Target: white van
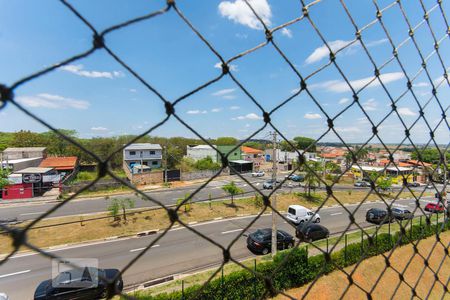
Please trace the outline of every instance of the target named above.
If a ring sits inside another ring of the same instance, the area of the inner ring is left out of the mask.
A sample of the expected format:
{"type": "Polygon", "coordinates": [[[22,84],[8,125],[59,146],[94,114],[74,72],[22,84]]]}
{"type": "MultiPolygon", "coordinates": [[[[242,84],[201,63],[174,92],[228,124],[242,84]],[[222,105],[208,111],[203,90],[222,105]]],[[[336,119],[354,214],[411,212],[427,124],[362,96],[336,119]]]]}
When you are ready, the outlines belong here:
{"type": "Polygon", "coordinates": [[[300,205],[290,205],[288,208],[287,219],[294,223],[294,224],[298,224],[303,223],[309,221],[312,217],[312,222],[316,223],[320,223],[320,218],[319,214],[312,212],[311,210],[300,205]]]}

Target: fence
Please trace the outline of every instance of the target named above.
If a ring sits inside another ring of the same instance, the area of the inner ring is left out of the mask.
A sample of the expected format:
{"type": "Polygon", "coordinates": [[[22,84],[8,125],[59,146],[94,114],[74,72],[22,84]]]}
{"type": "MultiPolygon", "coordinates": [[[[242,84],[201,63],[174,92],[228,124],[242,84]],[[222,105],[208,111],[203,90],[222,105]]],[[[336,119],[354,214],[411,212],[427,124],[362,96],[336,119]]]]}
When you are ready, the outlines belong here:
{"type": "MultiPolygon", "coordinates": [[[[264,201],[261,210],[226,248],[181,219],[181,207],[217,177],[220,172],[211,177],[175,208],[168,207],[148,194],[141,192],[133,185],[115,175],[108,167],[108,163],[114,155],[130,144],[160,128],[170,119],[174,119],[217,151],[215,147],[194,128],[187,123],[176,110],[179,104],[213,84],[228,78],[259,110],[257,117],[262,119],[264,124],[240,143],[235,149],[264,130],[269,128],[291,146],[295,147],[284,132],[278,129],[273,120],[280,108],[293,104],[292,100],[300,95],[305,97],[325,116],[327,128],[306,151],[320,142],[329,134],[335,135],[348,151],[353,164],[360,166],[358,159],[363,150],[373,140],[378,140],[390,160],[384,169],[391,166],[396,167],[393,156],[404,143],[409,143],[422,162],[425,148],[432,147],[439,152],[439,160],[433,174],[438,168],[448,172],[445,156],[449,148],[448,144],[441,148],[436,140],[437,129],[442,125],[448,135],[448,103],[441,99],[441,92],[449,89],[448,68],[445,55],[450,34],[445,1],[440,0],[430,6],[422,0],[416,1],[413,7],[423,15],[417,23],[413,23],[417,17],[410,19],[402,1],[398,0],[381,7],[376,0],[367,2],[373,9],[373,19],[361,26],[354,16],[353,7],[342,0],[337,4],[345,13],[343,19],[334,19],[336,23],[345,21],[351,24],[354,38],[337,46],[326,40],[326,33],[316,24],[320,16],[314,12],[326,4],[318,0],[307,3],[300,1],[294,17],[279,26],[271,27],[265,18],[260,16],[255,6],[256,1],[238,0],[239,4],[244,4],[261,29],[263,42],[228,59],[223,56],[196,26],[197,20],[192,20],[185,16],[175,0],[168,0],[165,6],[160,9],[112,26],[100,32],[93,26],[90,20],[77,10],[77,4],[62,0],[62,4],[80,20],[80,25],[90,30],[92,37],[92,46],[85,51],[33,73],[9,85],[0,84],[0,110],[10,104],[97,161],[98,177],[66,200],[54,206],[24,227],[14,227],[0,223],[0,228],[9,233],[15,249],[0,261],[0,269],[24,245],[46,257],[61,260],[57,252],[49,252],[35,246],[27,240],[27,232],[41,220],[68,203],[108,174],[117,181],[130,188],[153,204],[158,205],[165,210],[170,220],[170,225],[120,270],[123,274],[134,264],[142,261],[144,254],[152,252],[152,248],[176,225],[181,225],[216,247],[224,254],[220,265],[202,285],[178,295],[181,297],[208,299],[215,297],[225,297],[231,288],[224,282],[213,280],[223,269],[226,264],[232,262],[248,273],[241,278],[257,282],[253,291],[241,296],[250,300],[256,295],[260,298],[281,294],[288,298],[293,298],[286,289],[308,283],[308,288],[301,298],[307,298],[311,290],[322,275],[334,270],[345,275],[349,285],[335,298],[345,298],[351,286],[359,289],[371,299],[379,281],[368,287],[358,285],[353,278],[354,272],[365,258],[373,254],[372,248],[362,247],[358,255],[352,256],[353,271],[345,270],[348,262],[334,259],[336,255],[343,255],[336,249],[352,226],[358,228],[368,241],[377,241],[379,226],[372,234],[355,221],[355,215],[366,201],[369,194],[352,211],[333,193],[335,184],[324,181],[317,169],[307,162],[302,153],[298,152],[299,164],[293,172],[302,169],[326,187],[327,197],[320,205],[318,212],[333,199],[349,218],[349,222],[344,231],[325,249],[309,243],[321,256],[312,260],[308,258],[308,264],[314,263],[316,267],[314,272],[299,268],[291,279],[292,285],[283,284],[280,278],[293,262],[302,262],[306,257],[292,251],[275,257],[274,263],[261,268],[249,267],[233,256],[230,251],[240,237],[269,209],[287,221],[285,216],[275,208],[274,197],[278,187],[265,196],[249,179],[237,173],[264,201]],[[19,88],[46,74],[54,72],[61,67],[90,56],[100,50],[104,51],[158,98],[166,113],[166,117],[115,151],[106,159],[102,159],[25,107],[16,99],[14,92],[19,88]],[[162,18],[171,13],[184,23],[193,33],[192,37],[203,43],[220,62],[221,73],[181,96],[171,101],[131,67],[108,44],[105,38],[112,33],[150,19],[162,18]],[[258,101],[236,74],[233,63],[243,60],[264,48],[271,48],[273,57],[284,61],[299,84],[294,93],[269,110],[258,101]],[[305,75],[283,50],[277,39],[279,33],[296,24],[308,25],[308,31],[323,43],[323,51],[330,57],[326,63],[305,75]],[[316,75],[326,70],[334,70],[343,82],[334,88],[347,89],[353,95],[344,108],[335,114],[328,111],[325,100],[317,96],[312,83],[316,75]],[[364,120],[370,124],[371,132],[360,148],[352,147],[337,126],[339,118],[351,109],[356,109],[364,115],[364,120]],[[373,72],[373,76],[363,82],[349,80],[349,72],[341,67],[338,55],[351,49],[354,45],[359,45],[366,56],[366,64],[373,72]],[[367,113],[372,109],[360,101],[370,84],[379,86],[390,103],[384,118],[377,122],[367,113]],[[393,54],[381,64],[365,39],[365,32],[375,26],[380,26],[386,41],[385,48],[393,54]],[[388,146],[380,132],[385,120],[391,117],[397,117],[404,135],[398,137],[400,141],[393,149],[388,146]],[[383,74],[394,64],[402,70],[398,73],[407,81],[400,94],[394,93],[386,84],[390,80],[383,74]],[[412,99],[419,114],[409,126],[404,122],[405,112],[399,105],[406,95],[412,99]],[[412,133],[417,123],[423,123],[429,134],[429,139],[425,145],[418,145],[412,133]],[[431,87],[431,95],[422,96],[414,89],[420,75],[424,75],[427,85],[431,87]],[[408,29],[402,32],[400,27],[393,28],[385,23],[385,15],[393,14],[408,29]],[[423,52],[424,44],[415,37],[419,29],[427,32],[427,53],[423,52]],[[429,67],[433,58],[441,72],[439,80],[434,80],[429,67]],[[407,46],[413,48],[418,63],[404,57],[403,50],[407,46]],[[425,110],[431,103],[438,107],[439,115],[428,115],[425,110]],[[429,21],[436,16],[440,21],[439,31],[429,21]]],[[[411,292],[411,297],[427,298],[431,292],[419,295],[416,286],[422,279],[425,269],[435,274],[432,285],[441,291],[440,298],[447,297],[450,278],[438,277],[439,270],[433,270],[428,263],[428,258],[416,252],[407,259],[409,263],[416,256],[425,262],[415,285],[405,281],[404,275],[409,265],[401,270],[394,269],[389,262],[393,254],[402,244],[409,243],[416,247],[425,236],[417,235],[408,240],[408,229],[411,222],[396,222],[400,229],[395,238],[387,237],[390,246],[374,253],[384,257],[386,265],[379,279],[390,269],[400,277],[397,287],[389,297],[395,298],[399,286],[404,283],[411,292]]],[[[447,228],[450,211],[446,211],[444,220],[434,226],[436,240],[430,252],[439,246],[447,250],[440,263],[449,259],[448,246],[439,237],[442,231],[447,228]]],[[[371,193],[377,195],[389,211],[396,202],[388,203],[377,190],[376,179],[371,179],[371,193]]],[[[121,294],[128,299],[136,298],[116,290],[116,279],[109,282],[108,294],[121,294]]],[[[419,203],[423,193],[417,197],[413,193],[415,205],[413,212],[425,213],[419,203]]],[[[222,169],[231,168],[226,155],[220,154],[222,169]]],[[[426,215],[426,224],[431,223],[430,216],[426,215]]],[[[437,185],[433,185],[433,189],[440,192],[437,185]]]]}

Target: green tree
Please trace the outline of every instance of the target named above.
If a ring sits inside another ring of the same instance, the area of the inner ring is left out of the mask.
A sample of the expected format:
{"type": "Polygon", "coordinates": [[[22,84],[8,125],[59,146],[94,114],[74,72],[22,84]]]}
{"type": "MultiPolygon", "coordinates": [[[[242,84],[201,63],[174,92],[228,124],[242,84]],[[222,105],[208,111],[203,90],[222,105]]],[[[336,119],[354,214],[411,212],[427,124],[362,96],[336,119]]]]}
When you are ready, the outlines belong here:
{"type": "Polygon", "coordinates": [[[298,136],[299,137],[294,137],[294,143],[293,143],[296,147],[297,149],[304,150],[310,152],[315,152],[316,150],[315,140],[310,138],[298,136]]]}
{"type": "Polygon", "coordinates": [[[11,144],[12,147],[41,147],[46,146],[46,142],[45,138],[41,135],[40,134],[29,131],[25,131],[21,130],[22,131],[15,132],[13,136],[13,138],[11,144]]]}
{"type": "MultiPolygon", "coordinates": [[[[47,131],[49,132],[42,133],[41,136],[44,140],[47,148],[48,153],[51,154],[61,156],[68,156],[68,147],[72,144],[59,136],[59,135],[52,131],[47,131]]],[[[58,129],[58,131],[71,138],[76,140],[76,136],[77,132],[74,130],[58,129]]]]}
{"type": "Polygon", "coordinates": [[[385,191],[389,190],[392,186],[392,178],[383,176],[383,177],[378,178],[377,182],[377,186],[379,190],[385,191]]]}
{"type": "Polygon", "coordinates": [[[184,195],[184,198],[180,198],[177,200],[177,204],[178,206],[182,203],[184,202],[184,209],[185,213],[191,211],[191,204],[192,198],[187,201],[185,200],[188,199],[190,196],[189,192],[184,195]]]}
{"type": "Polygon", "coordinates": [[[222,190],[223,190],[228,193],[231,197],[231,202],[233,206],[234,204],[234,196],[238,194],[243,193],[243,189],[237,187],[234,181],[231,181],[229,184],[222,186],[222,190]]]}
{"type": "Polygon", "coordinates": [[[127,222],[126,211],[127,209],[131,209],[135,207],[135,202],[133,199],[129,198],[114,198],[108,208],[108,210],[115,220],[118,220],[119,211],[122,210],[122,214],[124,222],[124,223],[127,222]]]}
{"type": "MultiPolygon", "coordinates": [[[[286,140],[282,140],[279,145],[280,146],[280,150],[283,151],[287,151],[291,152],[295,150],[295,148],[290,145],[286,140]]],[[[295,145],[296,143],[294,141],[290,141],[291,143],[291,144],[295,145]]]]}
{"type": "Polygon", "coordinates": [[[338,174],[341,172],[341,169],[339,165],[333,162],[329,161],[328,160],[325,164],[325,171],[329,173],[338,174]]]}
{"type": "MultiPolygon", "coordinates": [[[[423,162],[430,163],[435,163],[440,162],[440,155],[438,149],[434,148],[427,148],[423,150],[419,149],[420,154],[422,159],[419,158],[419,155],[417,151],[412,152],[411,154],[411,158],[415,160],[422,160],[423,162]]],[[[449,162],[450,160],[450,153],[449,151],[445,151],[445,152],[447,162],[449,162]]],[[[441,153],[444,152],[444,150],[441,150],[441,153]]]]}
{"type": "Polygon", "coordinates": [[[304,180],[308,193],[308,197],[312,196],[311,195],[311,187],[313,187],[317,185],[320,185],[320,181],[318,177],[314,174],[320,172],[320,165],[318,162],[312,161],[308,161],[307,164],[308,164],[308,168],[306,167],[302,169],[306,172],[304,180]]]}
{"type": "Polygon", "coordinates": [[[2,196],[2,191],[3,187],[9,184],[8,178],[9,172],[7,169],[0,169],[0,199],[2,196]]]}
{"type": "Polygon", "coordinates": [[[358,160],[365,160],[368,156],[369,152],[368,149],[360,147],[361,146],[356,146],[354,150],[353,151],[355,154],[358,160]]]}
{"type": "Polygon", "coordinates": [[[216,145],[236,145],[238,144],[238,140],[236,138],[232,137],[220,137],[216,139],[215,142],[216,145]]]}
{"type": "Polygon", "coordinates": [[[221,165],[217,163],[213,162],[212,158],[210,156],[206,156],[208,157],[199,160],[195,162],[195,168],[199,170],[216,170],[220,169],[221,165]]]}

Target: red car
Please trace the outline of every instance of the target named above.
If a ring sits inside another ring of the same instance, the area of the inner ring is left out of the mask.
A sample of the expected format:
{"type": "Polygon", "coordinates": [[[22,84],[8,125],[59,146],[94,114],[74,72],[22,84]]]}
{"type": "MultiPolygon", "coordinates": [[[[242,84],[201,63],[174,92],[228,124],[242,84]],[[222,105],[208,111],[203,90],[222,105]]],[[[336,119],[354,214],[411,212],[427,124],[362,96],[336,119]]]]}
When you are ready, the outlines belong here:
{"type": "Polygon", "coordinates": [[[440,213],[445,211],[445,209],[442,203],[428,203],[425,207],[425,211],[428,211],[434,213],[440,213]]]}

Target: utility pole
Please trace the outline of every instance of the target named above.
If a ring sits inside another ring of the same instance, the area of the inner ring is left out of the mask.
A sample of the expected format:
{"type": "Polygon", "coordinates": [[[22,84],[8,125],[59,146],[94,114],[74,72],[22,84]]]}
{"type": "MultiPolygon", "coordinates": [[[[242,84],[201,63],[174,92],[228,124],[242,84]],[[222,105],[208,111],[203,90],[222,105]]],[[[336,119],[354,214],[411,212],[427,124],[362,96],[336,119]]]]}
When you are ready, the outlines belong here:
{"type": "Polygon", "coordinates": [[[164,182],[166,185],[168,181],[167,176],[167,166],[168,156],[167,158],[168,154],[168,145],[166,144],[164,148],[165,153],[164,158],[165,158],[164,167],[165,165],[164,170],[164,182]]]}
{"type": "MultiPolygon", "coordinates": [[[[276,218],[277,216],[275,210],[276,212],[276,192],[274,192],[272,196],[272,230],[272,247],[271,252],[273,258],[276,254],[277,250],[277,231],[276,218]]],[[[273,186],[274,190],[276,188],[277,172],[277,164],[278,166],[277,157],[277,134],[275,130],[272,134],[273,138],[273,156],[272,163],[273,161],[272,172],[272,178],[273,186]]]]}

